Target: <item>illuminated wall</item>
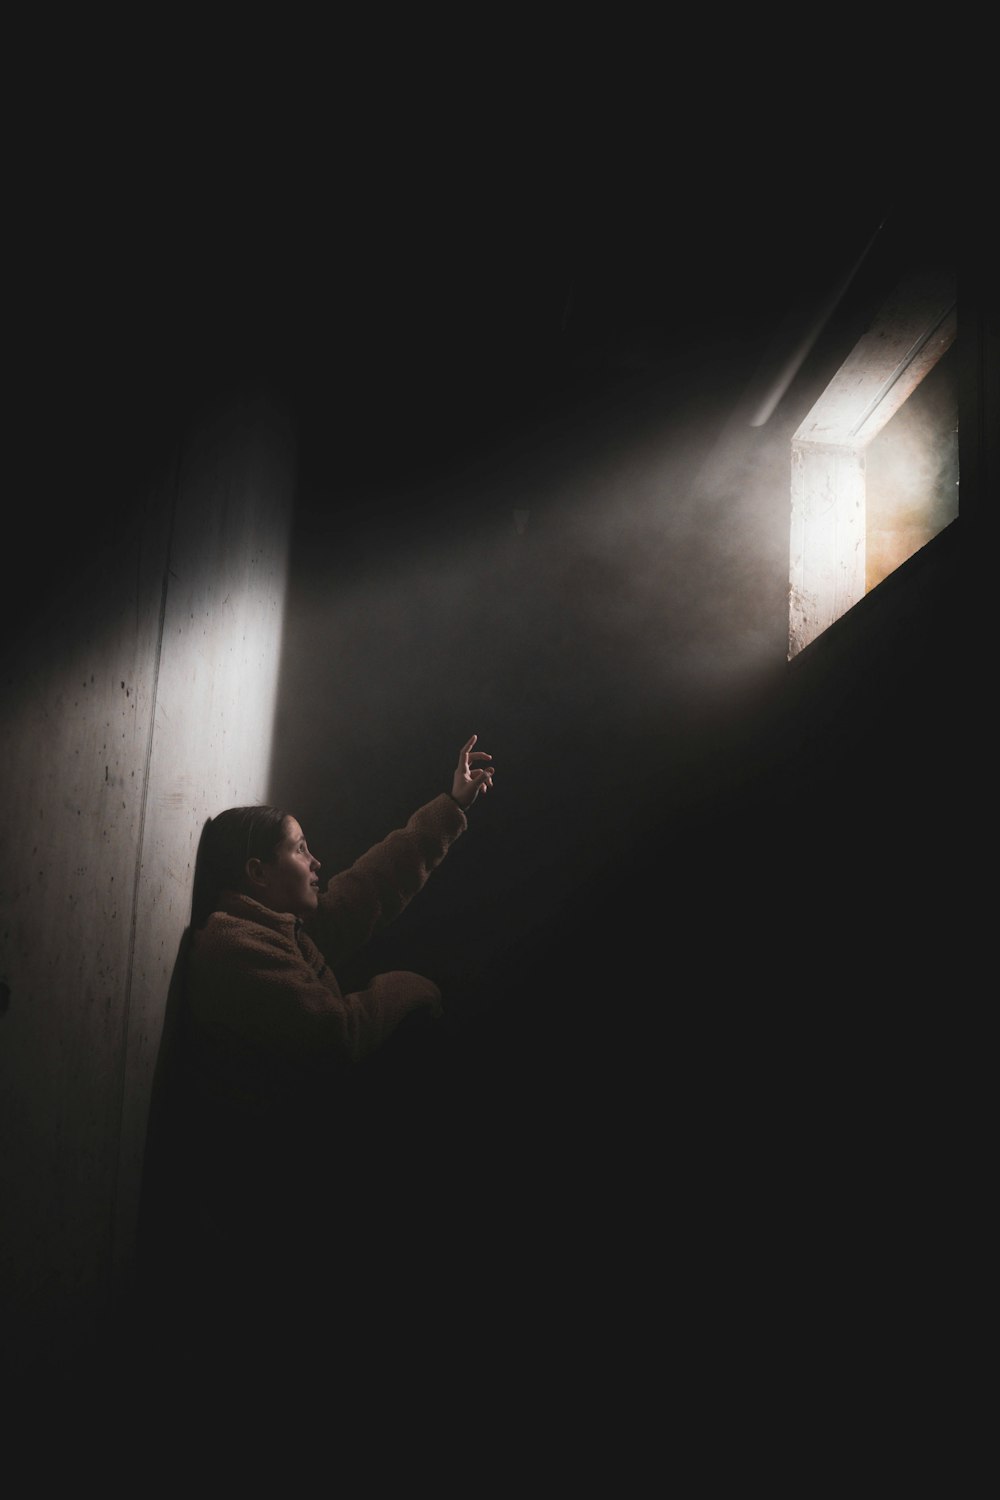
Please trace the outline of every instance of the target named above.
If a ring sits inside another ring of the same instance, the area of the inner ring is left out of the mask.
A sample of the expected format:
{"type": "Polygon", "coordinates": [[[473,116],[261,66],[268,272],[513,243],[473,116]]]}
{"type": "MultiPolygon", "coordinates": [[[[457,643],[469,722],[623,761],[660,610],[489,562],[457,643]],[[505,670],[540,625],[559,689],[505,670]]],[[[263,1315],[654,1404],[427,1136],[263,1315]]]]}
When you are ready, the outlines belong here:
{"type": "Polygon", "coordinates": [[[204,419],[159,466],[114,532],[81,547],[78,564],[34,628],[5,653],[4,769],[0,831],[3,1011],[0,1020],[0,1088],[3,1206],[3,1328],[6,1357],[20,1369],[84,1355],[93,1348],[130,1279],[150,1092],[170,982],[189,914],[194,858],[204,820],[225,805],[266,799],[280,647],[294,478],[294,441],[279,414],[263,400],[242,399],[204,419]]]}

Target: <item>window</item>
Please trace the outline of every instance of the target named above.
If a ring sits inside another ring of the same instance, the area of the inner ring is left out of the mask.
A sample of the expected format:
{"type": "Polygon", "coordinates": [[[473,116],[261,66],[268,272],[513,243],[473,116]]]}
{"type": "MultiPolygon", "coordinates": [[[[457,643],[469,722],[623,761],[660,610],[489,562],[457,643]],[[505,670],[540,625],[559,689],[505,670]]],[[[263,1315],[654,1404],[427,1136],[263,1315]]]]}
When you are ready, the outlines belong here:
{"type": "Polygon", "coordinates": [[[958,515],[957,374],[948,354],[956,339],[957,319],[954,281],[935,273],[921,273],[900,284],[792,436],[788,657],[792,658],[958,515]]]}

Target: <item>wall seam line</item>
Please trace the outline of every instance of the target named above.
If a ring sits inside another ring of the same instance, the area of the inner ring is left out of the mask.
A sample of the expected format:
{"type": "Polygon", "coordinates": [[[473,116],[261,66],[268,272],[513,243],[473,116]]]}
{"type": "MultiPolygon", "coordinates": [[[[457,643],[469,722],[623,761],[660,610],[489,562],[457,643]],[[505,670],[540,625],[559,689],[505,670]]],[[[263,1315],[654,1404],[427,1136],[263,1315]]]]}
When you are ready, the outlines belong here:
{"type": "Polygon", "coordinates": [[[123,1162],[125,1112],[136,941],[151,763],[154,744],[159,681],[175,526],[179,501],[184,440],[180,438],[175,451],[174,478],[165,561],[162,578],[153,667],[149,722],[143,769],[142,791],[133,879],[133,888],[126,970],[117,1116],[117,1157],[111,1211],[111,1250],[108,1293],[105,1300],[114,1310],[115,1294],[123,1289],[118,1285],[119,1255],[121,1237],[120,1202],[123,1162]]]}

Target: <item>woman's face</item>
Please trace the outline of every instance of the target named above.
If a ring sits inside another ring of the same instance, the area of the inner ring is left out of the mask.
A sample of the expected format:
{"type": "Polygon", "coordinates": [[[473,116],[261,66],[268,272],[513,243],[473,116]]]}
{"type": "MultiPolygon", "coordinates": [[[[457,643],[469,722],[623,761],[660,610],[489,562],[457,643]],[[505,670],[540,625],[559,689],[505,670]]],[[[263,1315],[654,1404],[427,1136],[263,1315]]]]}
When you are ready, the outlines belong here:
{"type": "Polygon", "coordinates": [[[315,911],[318,904],[319,888],[318,873],[321,864],[309,851],[302,829],[294,818],[288,816],[284,822],[284,835],[272,860],[260,863],[258,876],[255,865],[255,898],[274,911],[305,917],[315,911]]]}

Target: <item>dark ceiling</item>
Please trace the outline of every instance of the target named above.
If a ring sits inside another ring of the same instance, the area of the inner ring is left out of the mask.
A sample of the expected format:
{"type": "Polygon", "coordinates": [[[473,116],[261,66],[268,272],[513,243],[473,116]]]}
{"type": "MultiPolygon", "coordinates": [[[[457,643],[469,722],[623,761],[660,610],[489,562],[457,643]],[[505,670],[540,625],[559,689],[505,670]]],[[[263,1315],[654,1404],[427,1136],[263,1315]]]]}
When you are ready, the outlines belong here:
{"type": "Polygon", "coordinates": [[[30,172],[20,234],[30,330],[25,352],[42,426],[54,410],[85,448],[116,410],[135,450],[219,386],[262,378],[287,395],[306,436],[335,424],[338,463],[378,464],[410,476],[453,460],[457,441],[471,453],[631,372],[654,369],[686,379],[699,349],[720,347],[749,356],[786,315],[823,297],[884,219],[921,214],[927,176],[913,153],[872,173],[844,173],[854,146],[842,131],[839,166],[828,161],[833,129],[814,117],[780,141],[759,99],[745,134],[752,89],[714,105],[711,121],[628,88],[627,76],[612,93],[570,84],[509,95],[498,73],[478,97],[475,75],[443,95],[413,79],[405,90],[327,98],[312,85],[283,112],[272,97],[250,112],[203,88],[196,108],[182,97],[138,120],[93,101],[30,172]]]}

